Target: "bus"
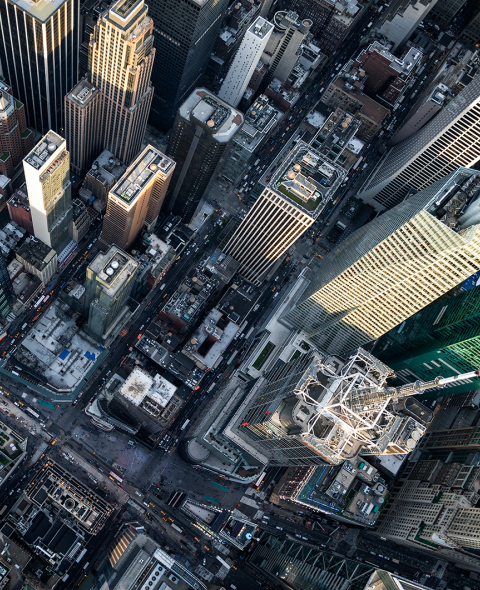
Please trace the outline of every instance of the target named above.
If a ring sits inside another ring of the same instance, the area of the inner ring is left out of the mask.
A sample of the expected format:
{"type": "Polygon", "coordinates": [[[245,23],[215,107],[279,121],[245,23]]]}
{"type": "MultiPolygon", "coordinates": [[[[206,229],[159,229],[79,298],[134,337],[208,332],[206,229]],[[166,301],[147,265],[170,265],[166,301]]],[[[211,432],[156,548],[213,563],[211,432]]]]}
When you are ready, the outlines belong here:
{"type": "Polygon", "coordinates": [[[256,487],[260,486],[260,485],[265,477],[266,476],[266,472],[264,471],[256,481],[255,484],[256,487]]]}
{"type": "Polygon", "coordinates": [[[27,412],[38,420],[40,417],[40,415],[32,409],[30,407],[26,407],[25,411],[27,412]]]}
{"type": "Polygon", "coordinates": [[[186,428],[190,421],[190,419],[187,419],[183,424],[180,429],[182,431],[186,428]]]}
{"type": "Polygon", "coordinates": [[[116,474],[112,471],[110,471],[110,476],[111,476],[119,482],[122,483],[123,481],[123,479],[121,478],[116,474]]]}
{"type": "Polygon", "coordinates": [[[172,522],[171,526],[173,529],[180,533],[183,533],[182,529],[173,523],[172,522]]]}
{"type": "Polygon", "coordinates": [[[0,336],[0,341],[4,339],[7,335],[6,331],[5,333],[4,331],[0,336]]]}

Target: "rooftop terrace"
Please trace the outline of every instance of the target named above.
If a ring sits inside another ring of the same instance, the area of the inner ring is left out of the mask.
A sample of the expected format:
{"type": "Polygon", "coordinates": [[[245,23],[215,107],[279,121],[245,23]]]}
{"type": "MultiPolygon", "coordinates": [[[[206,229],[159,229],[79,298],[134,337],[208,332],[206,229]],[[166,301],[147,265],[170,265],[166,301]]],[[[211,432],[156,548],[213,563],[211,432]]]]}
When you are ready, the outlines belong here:
{"type": "Polygon", "coordinates": [[[345,170],[340,166],[332,162],[319,152],[304,142],[300,141],[285,159],[272,176],[269,186],[293,202],[311,216],[317,217],[339,187],[345,177],[345,170]]]}
{"type": "Polygon", "coordinates": [[[65,144],[65,140],[57,134],[50,130],[37,144],[25,159],[26,162],[33,167],[38,170],[50,161],[51,161],[55,153],[62,144],[65,144]]]}

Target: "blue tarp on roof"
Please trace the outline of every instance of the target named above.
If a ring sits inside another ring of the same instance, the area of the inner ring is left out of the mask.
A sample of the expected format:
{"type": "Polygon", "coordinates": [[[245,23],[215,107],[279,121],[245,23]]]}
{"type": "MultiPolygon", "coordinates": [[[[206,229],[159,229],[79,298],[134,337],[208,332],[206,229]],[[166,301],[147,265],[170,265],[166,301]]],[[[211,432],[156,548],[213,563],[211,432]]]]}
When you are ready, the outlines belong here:
{"type": "Polygon", "coordinates": [[[102,352],[106,349],[102,346],[100,344],[99,347],[98,347],[101,352],[102,352]]]}
{"type": "Polygon", "coordinates": [[[65,360],[70,353],[67,349],[64,349],[60,355],[59,354],[59,358],[62,360],[65,360]]]}
{"type": "Polygon", "coordinates": [[[84,356],[89,360],[95,361],[95,354],[88,351],[87,351],[84,356]]]}

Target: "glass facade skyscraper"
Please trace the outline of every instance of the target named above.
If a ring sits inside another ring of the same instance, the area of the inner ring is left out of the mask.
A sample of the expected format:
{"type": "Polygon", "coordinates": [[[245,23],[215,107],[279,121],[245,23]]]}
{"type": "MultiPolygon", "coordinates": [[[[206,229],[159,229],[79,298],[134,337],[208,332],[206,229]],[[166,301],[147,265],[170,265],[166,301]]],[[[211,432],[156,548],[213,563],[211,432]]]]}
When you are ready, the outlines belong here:
{"type": "Polygon", "coordinates": [[[55,0],[47,2],[36,2],[32,0],[6,0],[0,4],[0,61],[3,73],[12,89],[12,94],[25,104],[28,123],[43,135],[51,129],[59,133],[63,126],[64,95],[78,82],[79,34],[80,4],[79,0],[55,0]]]}
{"type": "MultiPolygon", "coordinates": [[[[480,287],[476,287],[446,300],[441,301],[418,312],[380,338],[375,344],[372,351],[374,355],[394,369],[400,382],[409,382],[417,379],[428,381],[438,376],[447,377],[475,370],[480,368],[480,287]]],[[[454,383],[442,390],[441,395],[448,395],[480,388],[480,378],[454,383]]],[[[435,398],[440,394],[436,391],[435,398]]]]}
{"type": "Polygon", "coordinates": [[[337,354],[344,354],[381,336],[452,289],[480,269],[480,229],[477,211],[480,188],[480,174],[473,169],[461,168],[414,195],[353,233],[310,271],[311,282],[298,304],[281,319],[283,323],[294,329],[302,329],[322,352],[337,354]]]}
{"type": "Polygon", "coordinates": [[[150,116],[151,123],[167,130],[172,126],[178,108],[192,90],[199,85],[200,80],[205,71],[228,4],[228,0],[154,0],[148,4],[150,15],[154,22],[154,29],[156,56],[152,74],[152,80],[154,88],[154,96],[150,116]]]}

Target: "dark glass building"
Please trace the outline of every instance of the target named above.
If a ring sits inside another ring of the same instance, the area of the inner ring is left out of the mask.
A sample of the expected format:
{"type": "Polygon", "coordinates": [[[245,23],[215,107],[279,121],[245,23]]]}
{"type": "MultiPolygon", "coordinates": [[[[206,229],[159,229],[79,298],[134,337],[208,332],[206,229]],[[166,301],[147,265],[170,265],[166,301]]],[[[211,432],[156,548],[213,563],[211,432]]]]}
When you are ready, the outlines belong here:
{"type": "Polygon", "coordinates": [[[6,261],[0,253],[0,317],[4,318],[10,313],[15,298],[13,289],[12,285],[7,268],[6,261]]]}
{"type": "Polygon", "coordinates": [[[203,88],[197,88],[179,108],[167,150],[167,154],[176,164],[167,198],[166,210],[180,216],[183,222],[189,224],[200,201],[209,183],[214,176],[221,158],[233,138],[243,124],[244,119],[241,113],[203,88]]]}
{"type": "Polygon", "coordinates": [[[154,95],[150,116],[151,123],[160,128],[168,129],[172,126],[177,109],[199,82],[205,71],[228,4],[228,0],[152,0],[149,4],[149,13],[154,22],[154,29],[156,56],[152,76],[154,95]]]}
{"type": "MultiPolygon", "coordinates": [[[[480,368],[480,287],[475,287],[446,300],[442,300],[421,310],[388,332],[377,340],[372,350],[375,356],[394,370],[399,383],[406,383],[415,380],[429,381],[438,376],[449,377],[475,370],[480,368]]],[[[425,396],[434,397],[469,391],[480,388],[480,378],[456,381],[443,389],[425,396]]]]}
{"type": "Polygon", "coordinates": [[[78,82],[78,40],[79,0],[57,0],[37,2],[33,0],[6,0],[0,4],[0,61],[4,76],[12,89],[12,94],[25,105],[28,123],[43,135],[51,129],[57,132],[62,132],[64,96],[78,82]]]}

